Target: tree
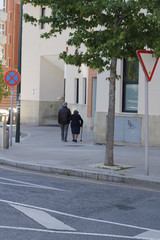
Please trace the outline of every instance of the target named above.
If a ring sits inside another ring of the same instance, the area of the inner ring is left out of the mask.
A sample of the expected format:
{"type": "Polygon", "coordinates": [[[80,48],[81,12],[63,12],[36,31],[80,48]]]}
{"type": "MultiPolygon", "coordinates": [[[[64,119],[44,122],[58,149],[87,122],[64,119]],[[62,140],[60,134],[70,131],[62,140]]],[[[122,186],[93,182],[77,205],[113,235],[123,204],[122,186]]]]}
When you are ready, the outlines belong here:
{"type": "Polygon", "coordinates": [[[159,42],[160,36],[160,19],[159,15],[160,5],[157,0],[75,0],[24,0],[24,4],[30,3],[34,6],[41,6],[50,8],[51,12],[50,16],[44,16],[38,19],[25,13],[25,21],[34,23],[32,24],[46,23],[50,24],[50,31],[43,34],[42,37],[49,38],[52,36],[56,37],[58,33],[62,33],[65,29],[71,29],[70,34],[67,42],[68,46],[76,47],[73,55],[64,52],[59,55],[67,64],[71,64],[80,67],[82,63],[83,63],[93,69],[98,69],[99,72],[110,70],[109,85],[109,101],[107,123],[106,145],[105,164],[108,165],[114,165],[113,149],[114,139],[114,128],[115,106],[115,88],[117,59],[132,57],[136,58],[136,50],[139,49],[149,48],[154,50],[155,54],[160,55],[160,46],[159,42]],[[85,51],[80,48],[83,46],[85,47],[85,51]]]}
{"type": "Polygon", "coordinates": [[[6,84],[5,84],[3,71],[1,61],[0,63],[0,103],[2,100],[2,98],[6,97],[10,94],[9,91],[6,90],[6,84]]]}

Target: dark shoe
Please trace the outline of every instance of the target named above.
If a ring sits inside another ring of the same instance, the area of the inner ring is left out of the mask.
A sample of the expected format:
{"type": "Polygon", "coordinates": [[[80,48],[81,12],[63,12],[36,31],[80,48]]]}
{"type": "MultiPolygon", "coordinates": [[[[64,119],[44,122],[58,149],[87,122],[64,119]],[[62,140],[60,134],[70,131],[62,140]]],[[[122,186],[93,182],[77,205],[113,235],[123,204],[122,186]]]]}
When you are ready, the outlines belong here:
{"type": "Polygon", "coordinates": [[[65,142],[67,142],[67,139],[65,139],[65,142]]]}

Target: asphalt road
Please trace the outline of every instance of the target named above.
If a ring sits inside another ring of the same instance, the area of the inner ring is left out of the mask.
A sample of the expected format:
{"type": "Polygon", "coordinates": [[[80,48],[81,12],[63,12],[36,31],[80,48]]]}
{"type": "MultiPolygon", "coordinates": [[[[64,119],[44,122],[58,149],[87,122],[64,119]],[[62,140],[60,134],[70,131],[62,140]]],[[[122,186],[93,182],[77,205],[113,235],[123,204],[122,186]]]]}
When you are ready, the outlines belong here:
{"type": "Polygon", "coordinates": [[[0,240],[22,240],[27,240],[31,239],[38,240],[49,240],[53,239],[58,240],[96,240],[141,239],[149,240],[160,239],[160,189],[141,188],[137,186],[133,187],[127,185],[80,179],[77,178],[43,174],[15,169],[2,166],[0,168],[0,240]]]}

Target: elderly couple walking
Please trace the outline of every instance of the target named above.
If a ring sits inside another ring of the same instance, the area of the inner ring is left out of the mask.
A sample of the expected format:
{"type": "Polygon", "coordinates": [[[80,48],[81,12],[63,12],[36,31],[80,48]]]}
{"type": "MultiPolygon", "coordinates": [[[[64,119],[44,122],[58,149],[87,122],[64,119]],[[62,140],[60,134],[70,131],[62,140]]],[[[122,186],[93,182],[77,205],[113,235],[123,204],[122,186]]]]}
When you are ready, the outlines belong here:
{"type": "Polygon", "coordinates": [[[75,109],[72,115],[71,112],[69,108],[67,106],[67,102],[64,102],[62,108],[59,109],[58,116],[58,123],[60,124],[61,130],[61,140],[67,142],[68,130],[69,124],[71,121],[71,127],[72,137],[73,137],[72,141],[77,142],[77,139],[80,132],[80,127],[84,126],[83,125],[83,120],[79,114],[80,113],[76,110],[75,109]]]}

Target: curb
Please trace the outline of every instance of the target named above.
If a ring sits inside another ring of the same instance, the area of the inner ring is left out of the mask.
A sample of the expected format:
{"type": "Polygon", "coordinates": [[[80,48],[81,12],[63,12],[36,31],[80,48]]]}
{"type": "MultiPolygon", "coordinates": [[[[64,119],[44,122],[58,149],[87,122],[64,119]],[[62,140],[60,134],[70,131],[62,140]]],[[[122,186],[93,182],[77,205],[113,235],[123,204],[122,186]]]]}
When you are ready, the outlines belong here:
{"type": "Polygon", "coordinates": [[[35,171],[39,172],[57,174],[61,175],[77,177],[95,180],[107,181],[110,182],[123,183],[132,185],[136,185],[146,187],[160,187],[160,182],[154,179],[150,180],[146,176],[142,179],[133,177],[128,175],[124,176],[120,176],[115,174],[107,173],[109,174],[99,173],[95,171],[84,170],[72,169],[65,169],[49,166],[43,166],[35,164],[31,164],[18,162],[12,160],[4,159],[0,159],[0,165],[4,165],[18,168],[23,169],[35,171]]]}

